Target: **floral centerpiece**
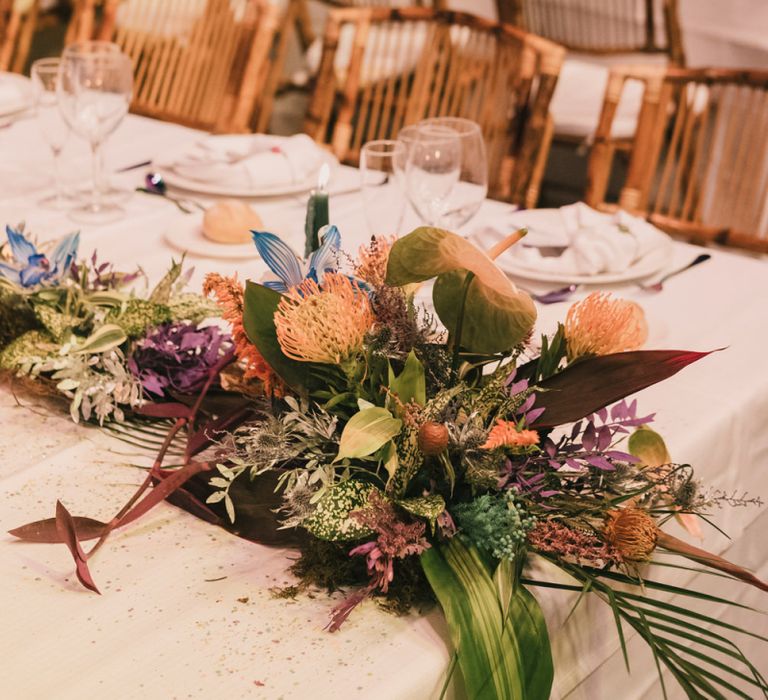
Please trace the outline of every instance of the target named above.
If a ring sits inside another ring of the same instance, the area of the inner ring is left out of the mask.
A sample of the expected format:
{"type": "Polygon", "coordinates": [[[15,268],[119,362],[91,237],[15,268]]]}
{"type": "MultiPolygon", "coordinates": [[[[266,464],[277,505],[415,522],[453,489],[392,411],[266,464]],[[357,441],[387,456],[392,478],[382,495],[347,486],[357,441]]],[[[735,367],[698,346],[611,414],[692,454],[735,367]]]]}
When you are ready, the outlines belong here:
{"type": "Polygon", "coordinates": [[[34,327],[7,335],[1,357],[4,368],[49,382],[71,399],[72,416],[124,425],[123,437],[135,421],[155,421],[158,453],[143,485],[109,523],[73,516],[58,502],[55,518],[18,527],[12,534],[29,541],[66,543],[72,553],[81,583],[97,592],[88,563],[114,529],[127,525],[165,498],[250,540],[298,547],[300,556],[292,568],[302,585],[283,593],[291,596],[308,584],[344,589],[344,597],[330,612],[329,631],[337,631],[358,604],[370,597],[394,612],[435,600],[446,615],[455,652],[454,665],[470,698],[549,698],[554,671],[547,627],[534,591],[542,585],[599,597],[611,607],[623,649],[625,628],[634,630],[691,697],[723,697],[736,680],[766,694],[766,681],[732,641],[699,623],[735,631],[735,627],[656,596],[667,593],[734,604],[652,579],[646,567],[659,549],[678,554],[725,575],[768,590],[750,572],[668,534],[662,526],[674,517],[693,530],[713,505],[734,500],[699,485],[690,466],[673,462],[662,440],[628,396],[677,372],[708,353],[670,350],[639,350],[648,335],[642,308],[597,292],[574,305],[553,333],[534,341],[535,305],[496,266],[493,259],[525,234],[520,230],[487,254],[454,233],[423,227],[396,241],[373,239],[345,269],[338,230],[330,226],[310,260],[301,260],[275,235],[254,231],[254,242],[275,278],[260,284],[209,274],[203,291],[217,302],[229,333],[201,323],[207,302],[176,296],[177,265],[145,301],[117,290],[122,278],[104,283],[102,267],[75,265],[72,239],[44,266],[16,232],[8,231],[17,265],[6,267],[2,309],[21,309],[34,327]],[[418,286],[433,279],[433,312],[416,302],[418,286]],[[181,440],[182,466],[164,468],[165,456],[181,440]],[[108,376],[111,393],[91,388],[108,376]],[[81,543],[94,538],[97,542],[86,554],[81,543]]]}

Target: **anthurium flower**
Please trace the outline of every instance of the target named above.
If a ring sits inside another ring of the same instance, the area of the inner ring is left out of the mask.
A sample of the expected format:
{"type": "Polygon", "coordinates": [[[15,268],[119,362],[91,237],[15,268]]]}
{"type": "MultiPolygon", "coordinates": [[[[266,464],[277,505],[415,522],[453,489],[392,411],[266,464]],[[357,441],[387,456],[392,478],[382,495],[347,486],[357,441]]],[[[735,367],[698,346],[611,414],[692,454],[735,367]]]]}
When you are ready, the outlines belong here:
{"type": "Polygon", "coordinates": [[[61,239],[49,259],[45,254],[39,252],[34,244],[25,237],[21,231],[15,229],[10,226],[6,226],[6,232],[9,246],[13,260],[10,264],[0,261],[0,275],[14,283],[23,287],[32,287],[40,284],[57,285],[76,257],[79,244],[79,231],[69,235],[61,239]]]}
{"type": "Polygon", "coordinates": [[[319,248],[306,260],[300,260],[289,246],[273,233],[251,230],[254,242],[260,255],[269,268],[280,279],[264,281],[264,286],[282,293],[300,285],[305,279],[310,279],[321,285],[326,272],[337,272],[337,259],[341,243],[340,234],[337,227],[331,225],[326,228],[319,248]]]}

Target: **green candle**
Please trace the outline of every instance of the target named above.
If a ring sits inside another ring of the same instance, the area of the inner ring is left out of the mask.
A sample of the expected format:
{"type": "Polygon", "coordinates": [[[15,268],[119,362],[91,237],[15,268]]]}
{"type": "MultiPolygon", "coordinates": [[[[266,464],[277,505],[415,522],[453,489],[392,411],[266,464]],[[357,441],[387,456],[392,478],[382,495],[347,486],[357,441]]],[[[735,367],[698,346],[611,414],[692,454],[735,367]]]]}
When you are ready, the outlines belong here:
{"type": "Polygon", "coordinates": [[[308,201],[305,225],[305,235],[306,239],[305,250],[305,257],[309,257],[313,252],[319,248],[320,243],[318,234],[320,229],[329,224],[329,198],[326,189],[329,176],[329,166],[325,163],[320,170],[318,181],[318,189],[311,192],[308,201]]]}

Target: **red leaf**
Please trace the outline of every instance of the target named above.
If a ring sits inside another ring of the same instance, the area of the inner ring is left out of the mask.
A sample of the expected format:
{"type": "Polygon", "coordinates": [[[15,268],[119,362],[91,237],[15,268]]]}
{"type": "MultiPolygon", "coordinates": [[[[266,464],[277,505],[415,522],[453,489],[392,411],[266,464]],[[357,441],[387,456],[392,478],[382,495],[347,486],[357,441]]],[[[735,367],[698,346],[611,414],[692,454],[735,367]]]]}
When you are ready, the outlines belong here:
{"type": "Polygon", "coordinates": [[[74,559],[76,566],[76,572],[78,579],[83,586],[99,595],[100,593],[93,580],[89,571],[86,558],[78,540],[76,528],[74,520],[63,504],[57,500],[56,507],[56,525],[61,539],[68,547],[74,559]]]}
{"type": "Polygon", "coordinates": [[[192,409],[188,406],[181,403],[173,402],[165,403],[148,403],[136,408],[135,411],[142,415],[159,418],[190,418],[192,409]]]}
{"type": "Polygon", "coordinates": [[[711,352],[664,350],[641,350],[594,357],[578,361],[560,372],[540,382],[538,386],[548,391],[537,392],[536,406],[546,409],[539,419],[532,424],[536,428],[550,428],[576,421],[602,408],[663,380],[673,375],[688,365],[706,356],[711,352]]]}
{"type": "MultiPolygon", "coordinates": [[[[23,525],[9,531],[10,534],[24,541],[42,543],[59,543],[63,542],[58,531],[56,518],[50,518],[23,525]]],[[[84,541],[98,538],[106,526],[104,522],[85,517],[71,516],[76,528],[79,541],[84,541]]]]}

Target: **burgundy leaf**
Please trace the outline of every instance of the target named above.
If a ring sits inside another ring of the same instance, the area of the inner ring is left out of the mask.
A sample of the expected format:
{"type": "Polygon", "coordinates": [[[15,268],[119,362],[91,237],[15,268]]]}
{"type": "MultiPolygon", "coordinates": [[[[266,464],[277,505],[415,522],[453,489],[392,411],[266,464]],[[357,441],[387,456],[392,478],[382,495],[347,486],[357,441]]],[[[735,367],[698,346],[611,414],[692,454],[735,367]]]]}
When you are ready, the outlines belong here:
{"type": "Polygon", "coordinates": [[[616,450],[612,450],[604,453],[604,456],[612,459],[630,463],[637,463],[641,461],[635,456],[625,452],[616,450]]]}
{"type": "Polygon", "coordinates": [[[605,425],[600,428],[598,432],[597,443],[597,449],[601,452],[608,448],[611,443],[612,437],[611,429],[605,425]]]}
{"type": "MultiPolygon", "coordinates": [[[[594,357],[575,362],[562,371],[540,382],[538,386],[547,390],[537,393],[537,405],[547,409],[534,428],[550,428],[560,425],[570,423],[671,376],[690,364],[710,354],[706,352],[667,350],[640,350],[594,357]]],[[[629,407],[630,412],[637,408],[634,401],[629,407]]]]}
{"type": "Polygon", "coordinates": [[[159,418],[189,418],[191,415],[191,408],[183,404],[174,402],[169,402],[165,403],[147,403],[135,409],[138,414],[159,418]]]}
{"type": "MultiPolygon", "coordinates": [[[[59,543],[63,542],[58,530],[56,518],[50,518],[23,525],[9,531],[10,534],[26,542],[49,543],[59,543]]],[[[71,516],[76,528],[78,539],[82,541],[99,538],[107,524],[100,521],[85,517],[71,516]]]]}
{"type": "Polygon", "coordinates": [[[575,441],[581,431],[582,427],[582,421],[577,421],[574,425],[571,432],[570,439],[571,441],[575,441]]]}
{"type": "Polygon", "coordinates": [[[56,525],[61,539],[68,547],[72,555],[76,565],[76,575],[81,584],[86,588],[100,595],[100,593],[93,580],[89,571],[85,554],[82,549],[78,540],[76,526],[74,520],[63,504],[57,500],[56,507],[56,525]]]}

